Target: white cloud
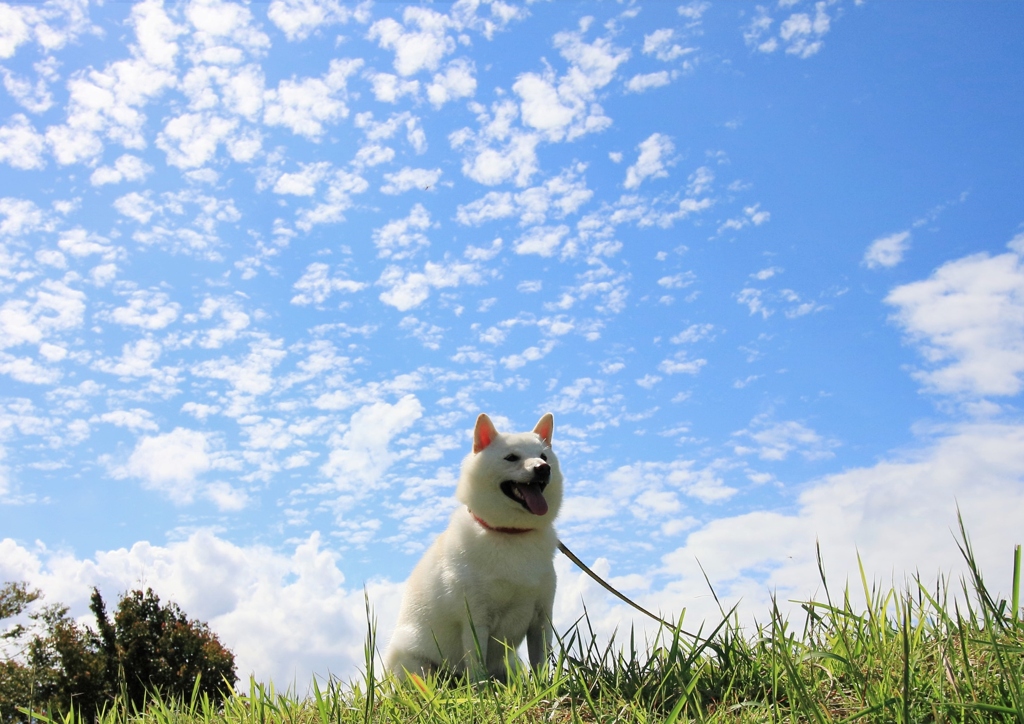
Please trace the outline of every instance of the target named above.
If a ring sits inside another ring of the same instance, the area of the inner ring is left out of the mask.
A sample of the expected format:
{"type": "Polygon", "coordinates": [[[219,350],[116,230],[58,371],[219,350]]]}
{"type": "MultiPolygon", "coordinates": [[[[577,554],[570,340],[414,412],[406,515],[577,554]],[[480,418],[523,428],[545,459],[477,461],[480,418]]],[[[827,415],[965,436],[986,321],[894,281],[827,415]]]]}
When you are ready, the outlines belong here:
{"type": "Polygon", "coordinates": [[[696,276],[693,272],[689,271],[673,275],[659,278],[657,282],[659,286],[665,287],[667,289],[681,289],[690,286],[696,280],[696,276]]]}
{"type": "Polygon", "coordinates": [[[629,51],[614,47],[608,38],[600,38],[591,43],[582,41],[582,32],[563,32],[555,35],[554,44],[570,65],[565,74],[557,78],[550,68],[541,73],[528,72],[521,74],[513,85],[513,90],[520,100],[519,104],[508,98],[495,101],[489,111],[479,104],[469,104],[478,117],[479,131],[463,128],[449,135],[452,149],[464,150],[463,174],[479,183],[495,185],[511,179],[519,186],[525,186],[537,169],[536,148],[542,139],[551,142],[572,141],[586,134],[602,131],[612,123],[596,100],[597,92],[611,82],[618,67],[628,59],[629,51]],[[527,131],[513,124],[519,117],[527,131]]]}
{"type": "Polygon", "coordinates": [[[743,215],[725,221],[718,228],[717,233],[721,234],[727,231],[738,231],[752,225],[756,227],[761,225],[770,220],[770,212],[766,211],[760,209],[760,202],[743,208],[743,215]]]}
{"type": "Polygon", "coordinates": [[[550,141],[573,140],[585,134],[604,130],[611,123],[595,100],[597,91],[610,83],[618,67],[628,59],[630,51],[614,47],[608,38],[600,38],[591,43],[584,42],[580,32],[562,32],[555,35],[554,44],[569,64],[566,74],[558,78],[549,70],[542,74],[529,72],[521,75],[513,85],[513,90],[521,99],[521,111],[524,124],[540,132],[550,141]]]}
{"type": "Polygon", "coordinates": [[[0,374],[8,375],[16,381],[27,384],[48,385],[53,385],[61,379],[62,375],[59,369],[43,366],[30,357],[16,357],[0,351],[0,374]]]}
{"type": "Polygon", "coordinates": [[[671,81],[670,74],[666,71],[660,71],[651,73],[634,75],[626,84],[628,92],[641,93],[651,89],[668,85],[671,81]]]}
{"type": "Polygon", "coordinates": [[[184,169],[191,169],[201,167],[213,159],[219,145],[226,142],[238,128],[238,120],[205,113],[184,113],[169,120],[157,137],[156,145],[167,154],[167,163],[184,169]]]}
{"type": "Polygon", "coordinates": [[[762,290],[747,287],[740,291],[737,295],[737,299],[738,303],[747,305],[751,315],[760,314],[765,319],[773,313],[773,310],[767,307],[764,303],[762,290]]]}
{"type": "Polygon", "coordinates": [[[431,83],[427,85],[426,91],[428,100],[435,108],[439,108],[448,102],[467,97],[472,97],[476,90],[477,82],[473,74],[474,70],[472,62],[464,59],[456,59],[449,63],[444,72],[435,74],[431,83]]]}
{"type": "Polygon", "coordinates": [[[276,89],[267,90],[264,99],[265,105],[264,120],[268,125],[288,127],[292,132],[312,140],[319,140],[325,131],[324,125],[336,123],[350,114],[346,103],[348,78],[357,72],[364,62],[359,59],[332,59],[326,73],[320,78],[293,79],[280,81],[276,89]]]}
{"type": "Polygon", "coordinates": [[[519,186],[525,186],[538,168],[536,149],[540,141],[540,136],[533,133],[525,133],[512,125],[519,113],[518,107],[512,100],[496,100],[489,113],[484,107],[473,104],[481,129],[476,132],[466,128],[454,132],[448,136],[454,150],[465,149],[466,154],[462,164],[462,174],[479,183],[493,186],[512,179],[519,186]]]}
{"type": "Polygon", "coordinates": [[[441,169],[430,169],[403,167],[399,172],[384,174],[385,183],[380,189],[383,194],[396,195],[414,189],[428,190],[436,185],[442,174],[441,169]]]}
{"type": "Polygon", "coordinates": [[[565,225],[557,226],[537,226],[530,229],[513,242],[514,251],[519,255],[534,254],[544,257],[550,257],[554,255],[570,231],[569,227],[565,225]]]}
{"type": "Polygon", "coordinates": [[[365,192],[369,187],[369,183],[357,173],[352,173],[340,168],[331,176],[327,178],[327,188],[324,194],[323,201],[310,208],[301,210],[297,215],[296,225],[299,229],[309,232],[315,225],[330,223],[335,223],[344,220],[344,211],[351,207],[352,203],[351,195],[365,192]]]}
{"type": "Polygon", "coordinates": [[[86,5],[81,2],[62,2],[53,0],[22,5],[4,5],[0,15],[0,59],[12,58],[20,45],[35,40],[43,53],[49,53],[62,48],[90,29],[86,5]]]}
{"type": "Polygon", "coordinates": [[[815,12],[813,16],[807,13],[799,12],[793,13],[780,23],[778,36],[772,35],[771,28],[774,21],[764,6],[757,6],[758,13],[744,31],[744,38],[747,45],[763,53],[772,53],[780,47],[785,47],[785,53],[805,59],[819,52],[823,46],[823,36],[831,29],[831,19],[826,10],[828,4],[825,0],[821,0],[815,4],[815,12]]]}
{"type": "Polygon", "coordinates": [[[163,329],[177,319],[180,311],[180,304],[172,302],[166,293],[149,290],[137,290],[128,294],[128,304],[97,315],[100,319],[105,319],[124,326],[134,326],[149,330],[156,330],[163,329]]]}
{"type": "Polygon", "coordinates": [[[334,24],[346,24],[354,15],[358,19],[363,15],[360,8],[352,9],[341,0],[273,0],[267,12],[268,17],[286,36],[289,41],[301,41],[322,27],[334,24]]]}
{"type": "Polygon", "coordinates": [[[558,175],[547,180],[543,184],[525,189],[519,193],[503,192],[488,192],[484,197],[458,207],[456,218],[461,224],[477,226],[490,221],[516,215],[520,215],[520,224],[524,226],[544,223],[550,213],[557,218],[563,218],[576,212],[592,198],[593,194],[582,175],[587,166],[580,163],[564,168],[558,175]]]}
{"type": "Polygon", "coordinates": [[[368,286],[363,283],[337,277],[330,277],[329,265],[318,262],[309,265],[303,275],[293,286],[297,294],[291,299],[291,303],[296,305],[323,304],[333,292],[346,292],[351,293],[359,291],[368,286]]]}
{"type": "Polygon", "coordinates": [[[362,407],[352,415],[345,432],[332,442],[329,458],[320,469],[321,473],[334,481],[335,486],[340,490],[357,493],[362,490],[368,493],[380,486],[384,474],[396,457],[390,449],[392,440],[399,434],[409,429],[423,414],[424,408],[415,395],[407,394],[393,404],[378,402],[362,407]]]}
{"type": "Polygon", "coordinates": [[[175,25],[166,14],[161,0],[145,0],[133,6],[129,22],[135,29],[139,52],[146,61],[156,67],[173,67],[175,59],[180,49],[175,39],[187,31],[184,27],[175,25]]]}
{"type": "Polygon", "coordinates": [[[678,334],[671,337],[670,342],[674,344],[691,344],[702,340],[711,338],[715,326],[707,322],[703,324],[692,324],[678,334]]]}
{"type": "Polygon", "coordinates": [[[250,316],[246,314],[237,298],[231,297],[217,297],[207,296],[201,305],[198,313],[186,315],[184,321],[193,324],[219,317],[219,323],[211,327],[201,330],[198,342],[201,347],[207,349],[216,349],[236,340],[250,324],[250,316]]]}
{"type": "Polygon", "coordinates": [[[834,457],[833,449],[839,445],[838,441],[824,437],[801,423],[796,421],[785,421],[777,422],[770,419],[768,415],[758,415],[747,429],[732,434],[743,442],[737,443],[734,449],[736,453],[742,455],[756,453],[761,460],[778,461],[785,460],[790,453],[796,452],[809,461],[834,457]]]}
{"type": "Polygon", "coordinates": [[[89,422],[102,422],[125,428],[132,431],[155,431],[159,429],[150,411],[137,408],[130,410],[116,410],[93,416],[89,422]]]}
{"type": "Polygon", "coordinates": [[[373,232],[373,239],[378,251],[378,256],[384,258],[402,259],[412,256],[418,249],[429,246],[429,241],[423,232],[430,228],[431,224],[430,214],[422,204],[417,203],[412,208],[408,216],[404,218],[391,221],[373,232]]]}
{"type": "Polygon", "coordinates": [[[865,252],[862,263],[870,269],[877,269],[881,267],[891,268],[899,264],[910,245],[911,232],[904,231],[874,240],[865,252]]]}
{"type": "Polygon", "coordinates": [[[413,6],[404,8],[402,24],[390,17],[379,20],[370,25],[367,37],[378,42],[380,47],[395,51],[394,68],[402,76],[409,76],[424,70],[436,70],[444,56],[453,52],[455,48],[455,41],[446,34],[451,21],[446,16],[428,8],[413,6]]]}
{"type": "Polygon", "coordinates": [[[1019,235],[1010,245],[1011,251],[994,257],[984,253],[968,256],[942,265],[927,279],[895,287],[884,300],[895,309],[893,318],[918,347],[930,369],[915,371],[914,376],[930,391],[948,395],[995,396],[1017,395],[1024,387],[1024,239],[1019,235]]]}
{"type": "Polygon", "coordinates": [[[131,192],[115,200],[114,207],[118,212],[142,224],[148,223],[159,207],[152,199],[149,190],[143,193],[131,192]]]}
{"type": "Polygon", "coordinates": [[[869,579],[899,586],[919,574],[926,586],[935,574],[965,570],[952,540],[959,505],[991,591],[1007,591],[1008,577],[987,563],[997,563],[1010,553],[1016,528],[1013,521],[1024,513],[1021,482],[1024,478],[1024,429],[1017,425],[961,426],[923,449],[909,451],[871,467],[855,469],[816,480],[799,495],[799,510],[794,514],[759,511],[717,520],[690,534],[684,547],[663,557],[664,571],[680,578],[666,590],[682,591],[702,580],[694,559],[699,559],[726,607],[741,596],[752,612],[766,615],[769,594],[780,600],[807,600],[820,586],[815,555],[816,544],[820,544],[827,576],[841,589],[844,580],[858,580],[858,555],[869,579]]]}
{"type": "Polygon", "coordinates": [[[676,353],[673,357],[665,359],[658,365],[658,369],[664,373],[669,375],[678,374],[685,374],[696,375],[707,363],[707,359],[689,359],[686,352],[681,351],[676,353]]]}
{"type": "Polygon", "coordinates": [[[113,166],[102,166],[97,168],[90,177],[90,182],[95,186],[117,183],[124,181],[143,181],[147,175],[152,172],[153,168],[138,157],[130,154],[125,154],[117,158],[113,166]]]}
{"type": "Polygon", "coordinates": [[[22,114],[14,114],[7,125],[0,127],[0,163],[5,163],[17,169],[26,170],[38,170],[45,167],[45,161],[43,155],[46,145],[45,137],[37,131],[27,117],[22,114]]]}
{"type": "Polygon", "coordinates": [[[670,28],[662,28],[644,36],[643,53],[649,55],[653,55],[659,60],[668,62],[693,52],[694,48],[685,48],[673,42],[676,32],[670,28]]]}
{"type": "Polygon", "coordinates": [[[331,169],[331,163],[326,161],[311,163],[300,163],[301,171],[293,173],[286,173],[279,176],[273,188],[274,193],[302,196],[311,196],[316,193],[317,185],[327,177],[331,169]]]}
{"type": "Polygon", "coordinates": [[[0,348],[14,347],[23,344],[37,344],[63,332],[75,329],[83,325],[86,295],[60,281],[46,280],[28,291],[25,299],[8,299],[0,308],[0,348]]]}
{"type": "Polygon", "coordinates": [[[663,158],[671,155],[675,151],[675,147],[670,138],[661,133],[654,133],[638,145],[639,154],[637,162],[627,169],[624,185],[626,189],[636,189],[646,178],[659,178],[668,176],[663,158]]]}
{"type": "Polygon", "coordinates": [[[113,472],[119,477],[131,476],[141,479],[144,488],[160,492],[177,505],[191,503],[202,485],[197,478],[210,469],[209,440],[203,432],[178,427],[170,433],[143,438],[139,441],[123,467],[113,472]]]}
{"type": "Polygon", "coordinates": [[[553,350],[556,345],[555,340],[544,340],[540,345],[531,346],[527,348],[521,353],[512,354],[501,358],[501,362],[506,369],[515,370],[523,367],[530,362],[538,361],[546,356],[553,350]]]}
{"type": "Polygon", "coordinates": [[[393,265],[386,268],[382,273],[377,283],[387,289],[379,295],[381,301],[403,312],[420,305],[429,297],[431,289],[456,287],[464,283],[473,284],[483,284],[483,275],[475,264],[455,262],[447,264],[443,263],[427,262],[422,271],[409,271],[393,265]]]}
{"type": "Polygon", "coordinates": [[[404,96],[418,97],[420,85],[418,80],[406,80],[393,74],[380,72],[371,72],[366,75],[372,83],[374,96],[378,101],[392,104],[396,103],[404,96]]]}
{"type": "Polygon", "coordinates": [[[356,166],[374,166],[389,162],[394,159],[395,155],[394,148],[379,145],[374,142],[360,148],[356,155],[355,162],[356,166]]]}
{"type": "Polygon", "coordinates": [[[4,217],[0,224],[0,236],[15,237],[50,228],[52,224],[46,213],[30,200],[3,196],[0,200],[0,213],[4,217]]]}
{"type": "Polygon", "coordinates": [[[703,194],[710,190],[715,177],[713,170],[706,166],[703,166],[696,169],[688,178],[687,193],[692,196],[698,196],[703,194]]]}

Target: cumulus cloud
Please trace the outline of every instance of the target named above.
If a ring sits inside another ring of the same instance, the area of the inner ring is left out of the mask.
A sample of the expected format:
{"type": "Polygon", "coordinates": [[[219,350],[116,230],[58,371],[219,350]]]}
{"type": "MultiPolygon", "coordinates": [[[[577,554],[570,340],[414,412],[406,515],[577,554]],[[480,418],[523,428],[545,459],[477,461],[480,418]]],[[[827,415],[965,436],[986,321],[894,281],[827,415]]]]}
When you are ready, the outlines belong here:
{"type": "Polygon", "coordinates": [[[382,273],[377,283],[387,289],[379,295],[381,301],[403,312],[418,306],[428,298],[432,289],[456,287],[464,283],[475,284],[483,284],[483,275],[475,264],[456,262],[447,264],[443,263],[427,262],[422,271],[405,270],[393,265],[386,268],[382,273]]]}
{"type": "Polygon", "coordinates": [[[28,118],[22,114],[14,114],[7,125],[0,127],[0,163],[5,163],[17,169],[24,170],[36,170],[44,168],[46,163],[43,155],[46,149],[46,138],[38,132],[28,118]]]}
{"type": "Polygon", "coordinates": [[[159,492],[178,505],[192,503],[201,485],[198,477],[210,469],[209,440],[204,432],[182,428],[177,428],[169,433],[143,438],[139,441],[123,467],[113,472],[120,477],[132,476],[141,480],[144,488],[159,492]]]}
{"type": "Polygon", "coordinates": [[[799,421],[774,421],[767,415],[760,415],[753,420],[747,429],[733,433],[738,441],[733,449],[738,455],[756,454],[761,460],[778,461],[784,460],[792,453],[797,453],[809,461],[834,457],[833,450],[839,445],[838,441],[824,437],[799,421]]]}
{"type": "Polygon", "coordinates": [[[332,124],[350,115],[346,101],[348,79],[362,67],[363,61],[359,59],[332,59],[326,73],[320,78],[289,79],[280,81],[276,89],[268,90],[265,95],[264,121],[269,125],[286,127],[296,134],[312,140],[319,140],[325,131],[325,125],[332,124]]]}
{"type": "Polygon", "coordinates": [[[311,163],[300,163],[301,171],[281,174],[275,183],[273,189],[274,193],[301,196],[311,196],[316,193],[317,185],[327,177],[331,170],[331,163],[326,161],[311,163]]]}
{"type": "Polygon", "coordinates": [[[101,319],[105,319],[124,326],[133,326],[148,330],[157,330],[162,329],[177,319],[180,311],[180,304],[172,302],[166,293],[152,290],[137,290],[128,294],[128,303],[124,306],[116,307],[98,315],[101,319]]]}
{"type": "Polygon", "coordinates": [[[694,48],[685,48],[674,42],[676,34],[673,28],[663,28],[649,34],[645,34],[642,51],[645,55],[653,55],[659,60],[667,62],[672,61],[692,52],[694,48]]]}
{"type": "Polygon", "coordinates": [[[407,80],[393,74],[380,72],[368,72],[367,76],[372,84],[374,96],[378,101],[395,104],[404,96],[410,96],[414,98],[419,95],[420,83],[416,80],[407,80]]]}
{"type": "Polygon", "coordinates": [[[831,28],[831,19],[826,10],[828,5],[826,1],[815,2],[815,13],[793,12],[780,23],[777,36],[772,28],[774,20],[764,6],[758,6],[756,15],[744,31],[744,39],[747,45],[762,53],[771,53],[782,47],[786,53],[804,59],[810,57],[820,51],[824,44],[823,37],[831,28]]]}
{"type": "Polygon", "coordinates": [[[69,286],[61,281],[45,280],[38,285],[28,290],[24,298],[7,299],[0,308],[0,348],[16,347],[22,344],[38,344],[60,334],[81,327],[86,307],[84,293],[69,286]]]}
{"type": "Polygon", "coordinates": [[[1024,236],[1018,235],[1009,245],[1009,252],[994,256],[983,253],[948,262],[935,270],[929,278],[896,287],[884,300],[895,309],[893,319],[919,349],[928,367],[913,374],[930,392],[976,397],[1017,395],[1024,387],[1024,236]]]}
{"type": "Polygon", "coordinates": [[[436,70],[444,56],[454,52],[456,42],[446,34],[451,22],[448,17],[429,8],[411,6],[404,9],[402,23],[392,18],[386,18],[376,21],[370,26],[367,37],[378,42],[380,47],[394,51],[394,68],[401,76],[409,76],[424,70],[436,70]]]}
{"type": "Polygon", "coordinates": [[[416,203],[407,217],[391,221],[373,232],[373,239],[378,251],[378,255],[383,258],[403,259],[413,255],[420,248],[429,246],[429,241],[423,232],[430,228],[431,224],[430,214],[422,204],[416,203]]]}
{"type": "MultiPolygon", "coordinates": [[[[151,587],[163,600],[176,602],[191,616],[207,622],[224,644],[234,652],[240,676],[274,683],[283,688],[295,684],[300,696],[308,689],[314,674],[323,679],[330,673],[343,678],[354,675],[361,662],[365,621],[363,585],[346,585],[340,557],[327,546],[317,531],[280,551],[260,544],[243,546],[228,541],[205,529],[192,533],[187,539],[162,546],[140,541],[127,548],[96,552],[93,558],[78,558],[65,552],[23,547],[10,538],[0,540],[0,573],[4,580],[23,580],[44,591],[48,603],[62,602],[70,606],[73,617],[86,614],[93,585],[109,596],[138,587],[151,587]]],[[[373,579],[365,589],[381,622],[380,631],[389,631],[397,615],[402,585],[373,579]]]]}
{"type": "Polygon", "coordinates": [[[544,257],[551,257],[557,252],[564,239],[570,232],[569,226],[563,225],[557,226],[539,226],[533,227],[514,241],[513,248],[516,253],[521,255],[534,254],[544,257]]]}
{"type": "Polygon", "coordinates": [[[391,441],[399,434],[410,428],[423,414],[424,408],[415,395],[407,394],[395,403],[377,402],[362,407],[352,415],[346,430],[336,441],[332,442],[328,461],[319,469],[322,474],[333,480],[337,489],[357,493],[361,490],[368,492],[380,486],[384,474],[395,458],[395,454],[390,450],[391,441]]]}
{"type": "Polygon", "coordinates": [[[125,154],[117,158],[113,166],[102,166],[97,168],[90,177],[90,182],[95,186],[119,183],[123,181],[143,181],[147,175],[152,172],[153,168],[139,157],[129,154],[125,154]]]}
{"type": "Polygon", "coordinates": [[[899,264],[910,245],[911,234],[908,230],[875,239],[865,252],[862,263],[870,269],[891,268],[899,264]]]}
{"type": "Polygon", "coordinates": [[[330,266],[324,263],[317,262],[309,265],[303,275],[293,286],[294,290],[298,293],[291,299],[291,303],[302,306],[312,304],[322,305],[334,292],[346,292],[351,293],[359,291],[366,287],[365,283],[330,276],[330,266]]]}
{"type": "Polygon", "coordinates": [[[645,179],[666,177],[668,173],[665,167],[666,162],[671,164],[672,160],[667,157],[674,153],[675,147],[670,138],[661,133],[654,133],[638,145],[639,155],[637,161],[627,169],[624,185],[626,189],[636,189],[645,179]]]}
{"type": "Polygon", "coordinates": [[[544,223],[549,215],[560,219],[576,212],[592,198],[593,194],[582,175],[586,168],[585,164],[579,163],[563,169],[558,175],[537,186],[533,186],[515,194],[508,192],[490,192],[481,198],[458,207],[456,218],[459,223],[474,226],[515,215],[520,216],[520,225],[527,226],[544,223]]]}
{"type": "Polygon", "coordinates": [[[431,83],[426,86],[427,98],[435,108],[439,108],[448,102],[473,96],[476,90],[477,82],[473,74],[475,69],[470,61],[463,59],[456,59],[449,63],[443,73],[435,74],[431,83]]]}
{"type": "Polygon", "coordinates": [[[403,167],[400,171],[384,174],[385,183],[381,188],[381,192],[390,195],[396,195],[414,189],[428,190],[436,185],[442,174],[441,169],[430,169],[403,167]]]}
{"type": "Polygon", "coordinates": [[[289,41],[302,41],[320,28],[330,25],[347,23],[354,15],[357,20],[363,21],[363,11],[359,8],[353,8],[340,0],[273,0],[267,12],[268,17],[286,36],[289,41]]]}
{"type": "Polygon", "coordinates": [[[660,71],[651,73],[634,75],[626,84],[628,92],[641,93],[651,89],[668,85],[671,81],[670,74],[666,71],[660,71]]]}
{"type": "Polygon", "coordinates": [[[528,72],[521,75],[513,85],[513,91],[520,97],[523,123],[539,132],[549,141],[572,140],[588,133],[603,130],[611,123],[595,100],[597,91],[610,83],[618,67],[629,58],[630,51],[614,47],[609,38],[600,38],[590,43],[584,41],[581,32],[562,32],[555,35],[554,43],[570,66],[566,74],[558,78],[549,70],[543,73],[528,72]]]}

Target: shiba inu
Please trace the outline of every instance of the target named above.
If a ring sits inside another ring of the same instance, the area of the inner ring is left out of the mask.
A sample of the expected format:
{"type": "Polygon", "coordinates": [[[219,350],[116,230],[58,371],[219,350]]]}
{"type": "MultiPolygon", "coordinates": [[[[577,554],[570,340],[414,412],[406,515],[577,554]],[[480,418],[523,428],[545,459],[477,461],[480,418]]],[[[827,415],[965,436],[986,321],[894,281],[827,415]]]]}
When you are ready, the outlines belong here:
{"type": "Polygon", "coordinates": [[[563,478],[552,446],[553,416],[548,412],[530,433],[499,433],[486,414],[479,415],[474,430],[472,451],[463,461],[455,496],[462,505],[452,514],[449,525],[426,552],[408,579],[396,627],[385,655],[385,666],[400,677],[441,669],[458,675],[468,670],[474,679],[487,675],[504,680],[506,671],[520,666],[516,650],[526,638],[530,664],[536,669],[546,660],[550,644],[552,608],[556,585],[553,559],[558,541],[553,525],[561,503],[563,478]]]}

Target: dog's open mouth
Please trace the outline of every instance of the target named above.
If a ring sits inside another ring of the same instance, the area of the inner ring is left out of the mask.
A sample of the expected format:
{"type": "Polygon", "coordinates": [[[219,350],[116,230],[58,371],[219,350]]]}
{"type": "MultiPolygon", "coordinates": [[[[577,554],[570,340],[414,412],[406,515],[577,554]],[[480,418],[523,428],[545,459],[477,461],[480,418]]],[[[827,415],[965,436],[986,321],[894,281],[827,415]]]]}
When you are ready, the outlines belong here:
{"type": "Polygon", "coordinates": [[[548,504],[543,495],[543,491],[547,484],[546,482],[520,483],[509,480],[500,483],[500,488],[505,495],[521,505],[533,515],[545,515],[548,510],[548,504]]]}

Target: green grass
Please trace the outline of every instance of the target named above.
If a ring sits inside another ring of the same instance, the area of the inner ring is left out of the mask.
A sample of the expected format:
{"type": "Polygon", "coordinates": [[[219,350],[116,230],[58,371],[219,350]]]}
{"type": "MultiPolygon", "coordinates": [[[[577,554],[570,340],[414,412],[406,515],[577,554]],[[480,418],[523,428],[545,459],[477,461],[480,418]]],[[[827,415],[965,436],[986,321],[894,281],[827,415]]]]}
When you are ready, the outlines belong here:
{"type": "MultiPolygon", "coordinates": [[[[873,588],[861,568],[860,587],[833,595],[819,560],[825,600],[803,603],[800,624],[787,620],[775,605],[755,631],[741,629],[732,611],[716,626],[692,636],[664,627],[651,645],[637,643],[631,631],[628,641],[599,644],[586,616],[560,637],[548,670],[543,675],[513,674],[508,683],[441,680],[435,676],[400,684],[375,667],[376,627],[368,606],[365,672],[361,680],[317,682],[310,696],[302,697],[251,681],[218,708],[197,693],[187,701],[167,702],[155,696],[143,712],[130,712],[116,704],[100,717],[101,724],[327,724],[338,722],[425,722],[451,724],[533,722],[896,722],[1009,722],[1024,724],[1024,619],[1020,606],[1020,545],[1015,552],[1011,601],[995,600],[986,587],[963,527],[960,546],[970,572],[951,592],[945,580],[929,586],[916,579],[901,590],[873,588]]],[[[75,724],[74,715],[49,716],[34,714],[42,724],[75,724]]]]}

